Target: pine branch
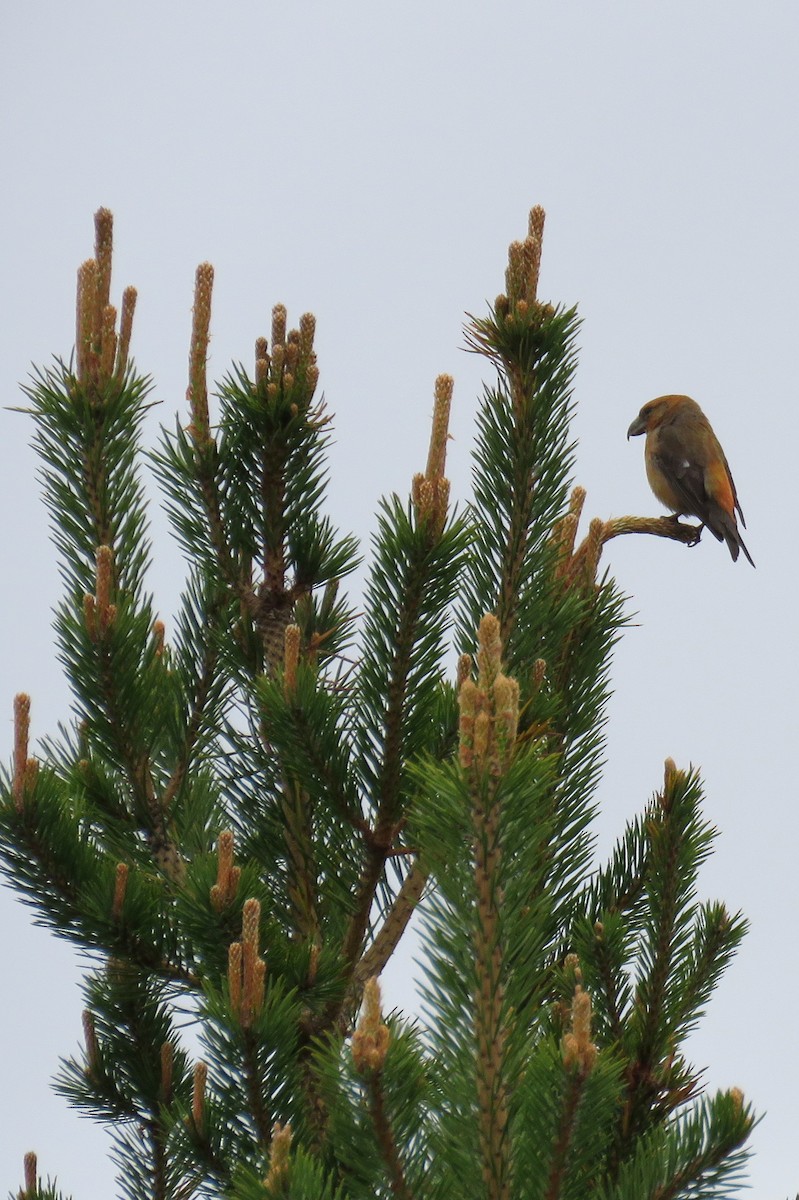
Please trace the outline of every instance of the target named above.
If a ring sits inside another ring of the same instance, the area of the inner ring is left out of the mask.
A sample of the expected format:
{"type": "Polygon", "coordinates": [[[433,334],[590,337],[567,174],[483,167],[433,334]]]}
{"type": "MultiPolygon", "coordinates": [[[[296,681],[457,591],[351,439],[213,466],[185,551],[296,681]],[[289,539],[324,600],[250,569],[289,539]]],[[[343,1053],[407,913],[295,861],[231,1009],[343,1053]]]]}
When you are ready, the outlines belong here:
{"type": "Polygon", "coordinates": [[[413,1200],[413,1194],[408,1185],[388,1107],[385,1089],[384,1069],[391,1040],[389,1029],[382,1021],[379,984],[374,976],[365,985],[363,1013],[352,1038],[352,1057],[354,1066],[363,1083],[377,1147],[388,1177],[391,1194],[403,1200],[413,1200]]]}
{"type": "Polygon", "coordinates": [[[293,930],[296,937],[314,944],[319,936],[316,890],[317,872],[314,850],[313,810],[308,793],[288,780],[284,788],[282,811],[284,816],[288,871],[287,892],[293,913],[293,930]]]}
{"type": "Polygon", "coordinates": [[[410,797],[407,779],[409,761],[430,745],[439,730],[430,722],[438,705],[438,690],[447,608],[451,603],[468,532],[461,521],[446,522],[450,482],[444,477],[452,379],[441,375],[436,382],[434,412],[426,472],[413,477],[411,511],[404,512],[397,498],[385,504],[375,548],[375,563],[367,593],[368,616],[364,636],[364,655],[359,674],[357,698],[364,786],[373,810],[371,830],[363,849],[363,862],[349,925],[341,947],[348,982],[354,980],[377,891],[397,837],[404,824],[410,797]]]}
{"type": "Polygon", "coordinates": [[[507,1134],[508,1114],[508,1093],[504,1062],[507,1033],[504,1005],[504,989],[501,978],[504,971],[498,908],[501,898],[498,884],[500,815],[496,798],[473,794],[473,815],[475,831],[475,867],[478,902],[475,952],[478,988],[475,1000],[475,1029],[477,1044],[477,1078],[483,1177],[490,1200],[506,1200],[510,1195],[510,1169],[507,1134]]]}
{"type": "Polygon", "coordinates": [[[357,890],[349,926],[342,948],[344,960],[351,974],[361,952],[375,895],[397,832],[401,815],[400,781],[404,758],[403,751],[408,683],[418,631],[418,623],[428,575],[420,563],[408,581],[396,629],[392,659],[388,674],[388,687],[384,724],[383,751],[377,781],[378,804],[369,843],[365,848],[365,860],[357,890]]]}
{"type": "Polygon", "coordinates": [[[699,543],[703,526],[688,525],[680,522],[678,516],[655,518],[644,518],[628,516],[613,519],[604,523],[602,533],[602,543],[606,542],[617,536],[633,533],[647,534],[679,541],[689,546],[693,546],[699,543]]]}
{"type": "Polygon", "coordinates": [[[402,1200],[413,1200],[413,1194],[407,1185],[394,1134],[388,1114],[380,1071],[376,1072],[367,1082],[367,1091],[369,1107],[379,1148],[387,1169],[390,1182],[391,1194],[402,1200]]]}
{"type": "Polygon", "coordinates": [[[397,946],[422,896],[428,877],[428,872],[417,859],[411,867],[367,951],[362,955],[355,972],[355,982],[361,987],[367,978],[380,975],[397,946]]]}
{"type": "MultiPolygon", "coordinates": [[[[103,632],[95,636],[97,660],[97,675],[100,691],[100,700],[105,712],[107,727],[115,752],[132,794],[134,814],[145,816],[148,824],[147,838],[155,863],[173,882],[178,883],[184,878],[185,868],[179,848],[169,830],[169,804],[175,792],[157,794],[151,760],[131,722],[127,719],[129,712],[120,694],[120,682],[125,679],[127,672],[120,668],[119,656],[114,652],[119,642],[110,635],[112,621],[103,632]]],[[[98,604],[98,621],[102,622],[102,607],[98,604]]]]}
{"type": "MultiPolygon", "coordinates": [[[[355,540],[339,534],[324,509],[329,418],[316,396],[315,318],[305,313],[291,331],[282,304],[273,308],[271,337],[256,340],[254,376],[235,365],[218,388],[218,416],[210,411],[207,371],[213,268],[197,269],[188,390],[189,411],[152,457],[176,537],[190,568],[172,640],[143,588],[150,550],[138,462],[150,384],[129,362],[135,292],[125,291],[118,328],[111,297],[111,213],[97,213],[95,255],[80,268],[75,360],[34,376],[28,392],[66,591],[56,624],[79,718],[31,756],[29,697],[16,698],[13,762],[0,796],[0,845],[9,875],[51,928],[101,957],[84,1016],[85,1053],[63,1065],[58,1087],[82,1111],[113,1126],[123,1191],[134,1200],[190,1200],[198,1193],[244,1200],[290,1194],[310,1200],[472,1200],[472,1196],[676,1200],[684,1195],[727,1196],[742,1167],[753,1118],[738,1091],[708,1099],[682,1048],[745,931],[741,917],[696,899],[696,877],[714,833],[699,817],[699,780],[667,763],[665,786],[600,871],[591,871],[592,795],[601,770],[611,651],[624,624],[623,597],[598,567],[605,542],[630,532],[695,543],[702,530],[673,518],[594,519],[578,539],[585,490],[571,487],[576,312],[538,299],[543,210],[533,209],[525,239],[510,245],[504,291],[485,317],[468,319],[467,344],[497,371],[479,413],[472,500],[463,518],[450,518],[446,458],[452,379],[438,377],[426,469],[413,478],[408,504],[392,496],[380,508],[357,651],[348,650],[357,617],[338,589],[358,561],[355,540]],[[377,981],[424,895],[425,1021],[418,1031],[382,1017],[377,981]],[[185,1021],[196,1022],[205,1058],[191,1064],[179,1043],[185,1021]],[[453,608],[460,650],[455,684],[446,675],[453,608]]],[[[57,1198],[26,1160],[24,1198],[57,1198]]]]}
{"type": "Polygon", "coordinates": [[[474,1001],[479,1132],[483,1182],[490,1200],[508,1200],[511,1182],[507,1045],[509,1025],[505,1004],[505,940],[500,911],[504,899],[503,876],[501,778],[514,751],[518,722],[518,685],[501,673],[502,626],[496,617],[486,615],[479,626],[478,684],[466,679],[460,689],[461,731],[460,760],[468,779],[471,804],[475,882],[475,952],[476,986],[474,1001]]]}
{"type": "Polygon", "coordinates": [[[573,1137],[578,1109],[583,1097],[586,1075],[583,1071],[573,1071],[568,1079],[557,1126],[557,1130],[550,1167],[548,1184],[544,1195],[547,1200],[559,1200],[563,1193],[563,1186],[569,1163],[569,1152],[573,1137]]]}
{"type": "Polygon", "coordinates": [[[639,1200],[642,1195],[656,1200],[678,1200],[687,1195],[700,1195],[711,1200],[724,1200],[738,1181],[747,1156],[743,1147],[754,1125],[754,1119],[739,1090],[733,1089],[699,1101],[695,1110],[665,1129],[660,1125],[639,1140],[635,1152],[623,1166],[617,1178],[611,1176],[597,1191],[598,1200],[639,1200]]]}
{"type": "Polygon", "coordinates": [[[220,664],[218,647],[215,643],[214,634],[218,636],[222,607],[222,603],[216,602],[207,613],[207,623],[204,629],[204,641],[199,673],[194,684],[191,707],[186,720],[182,743],[170,777],[163,791],[162,802],[165,811],[169,811],[175,798],[185,782],[200,741],[201,732],[209,724],[208,711],[215,697],[220,664]]]}
{"type": "Polygon", "coordinates": [[[257,1044],[255,1036],[248,1030],[243,1030],[243,1052],[242,1056],[243,1066],[244,1089],[248,1105],[248,1111],[253,1120],[259,1146],[267,1148],[271,1141],[273,1116],[265,1106],[262,1082],[259,1073],[256,1054],[257,1044]]]}

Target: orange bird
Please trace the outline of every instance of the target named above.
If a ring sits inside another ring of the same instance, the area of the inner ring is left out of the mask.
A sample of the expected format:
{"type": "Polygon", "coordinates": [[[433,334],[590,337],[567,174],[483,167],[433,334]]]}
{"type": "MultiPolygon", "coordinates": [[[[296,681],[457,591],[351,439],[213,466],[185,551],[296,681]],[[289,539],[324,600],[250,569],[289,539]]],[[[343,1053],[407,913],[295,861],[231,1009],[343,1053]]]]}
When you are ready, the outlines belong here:
{"type": "Polygon", "coordinates": [[[666,395],[647,402],[628,429],[627,438],[646,433],[645,462],[648,481],[657,499],[677,517],[685,515],[698,517],[719,541],[725,541],[734,562],[742,549],[753,568],[754,563],[741,537],[736,519],[736,510],[744,528],[746,525],[726,458],[709,422],[698,404],[686,395],[666,395]]]}

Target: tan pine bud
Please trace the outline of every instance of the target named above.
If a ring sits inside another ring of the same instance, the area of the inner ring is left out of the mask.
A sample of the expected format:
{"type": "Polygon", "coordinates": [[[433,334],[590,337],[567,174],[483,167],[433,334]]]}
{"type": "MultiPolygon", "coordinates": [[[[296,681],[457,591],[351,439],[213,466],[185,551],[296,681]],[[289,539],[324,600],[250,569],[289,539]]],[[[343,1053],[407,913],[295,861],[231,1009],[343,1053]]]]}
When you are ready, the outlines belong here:
{"type": "Polygon", "coordinates": [[[361,1017],[352,1038],[352,1054],[355,1067],[360,1074],[368,1074],[379,1072],[383,1067],[390,1039],[389,1030],[382,1020],[380,989],[377,977],[374,976],[367,980],[364,989],[364,999],[361,1017]]]}

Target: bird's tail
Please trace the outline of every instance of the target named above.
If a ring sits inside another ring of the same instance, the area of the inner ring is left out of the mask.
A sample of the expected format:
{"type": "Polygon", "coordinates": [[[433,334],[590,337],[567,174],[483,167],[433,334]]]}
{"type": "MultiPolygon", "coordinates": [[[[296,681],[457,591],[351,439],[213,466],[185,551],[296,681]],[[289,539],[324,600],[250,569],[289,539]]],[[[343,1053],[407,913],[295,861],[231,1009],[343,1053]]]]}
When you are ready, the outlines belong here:
{"type": "MultiPolygon", "coordinates": [[[[736,530],[737,543],[743,551],[745,556],[754,569],[755,564],[739,532],[736,530]]],[[[732,557],[737,558],[737,553],[732,557]]]]}
{"type": "Polygon", "coordinates": [[[754,569],[755,564],[740,534],[735,518],[719,507],[714,515],[715,519],[712,527],[708,522],[708,526],[719,540],[724,540],[730,552],[733,561],[737,561],[741,549],[754,569]]]}

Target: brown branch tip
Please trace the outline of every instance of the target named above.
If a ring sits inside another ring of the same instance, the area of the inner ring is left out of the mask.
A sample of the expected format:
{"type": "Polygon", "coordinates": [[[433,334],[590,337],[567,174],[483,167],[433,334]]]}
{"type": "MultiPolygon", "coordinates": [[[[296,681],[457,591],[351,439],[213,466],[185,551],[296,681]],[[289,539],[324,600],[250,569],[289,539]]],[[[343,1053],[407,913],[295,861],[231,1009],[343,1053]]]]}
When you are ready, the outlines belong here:
{"type": "Polygon", "coordinates": [[[116,867],[115,874],[115,882],[112,906],[112,919],[116,924],[121,919],[126,892],[129,873],[129,867],[123,862],[119,862],[116,867]]]}
{"type": "Polygon", "coordinates": [[[465,674],[459,689],[459,754],[461,765],[466,769],[487,770],[495,777],[501,775],[508,765],[515,746],[519,716],[519,686],[515,679],[504,674],[501,669],[502,648],[499,621],[493,614],[486,614],[481,620],[478,632],[478,682],[465,674]]]}
{"type": "Polygon", "coordinates": [[[555,575],[567,584],[594,584],[603,547],[612,538],[628,534],[646,534],[677,541],[692,547],[699,542],[703,527],[681,522],[676,515],[655,518],[624,516],[604,521],[600,518],[592,518],[588,532],[576,551],[574,545],[577,526],[585,498],[585,490],[578,486],[572,493],[569,511],[554,524],[551,539],[556,555],[555,575]]]}
{"type": "Polygon", "coordinates": [[[248,1028],[262,1010],[265,996],[266,962],[259,955],[259,932],[261,909],[260,902],[255,898],[250,898],[245,901],[242,914],[242,941],[232,943],[229,948],[228,967],[228,978],[231,1009],[238,1018],[243,1028],[248,1028]]]}
{"type": "Polygon", "coordinates": [[[264,1181],[265,1188],[270,1192],[276,1192],[284,1183],[288,1174],[290,1163],[290,1149],[292,1141],[292,1130],[290,1124],[282,1125],[277,1121],[273,1126],[269,1154],[269,1171],[264,1181]]]}
{"type": "Polygon", "coordinates": [[[197,444],[205,445],[210,438],[206,367],[208,353],[214,269],[210,263],[206,262],[199,265],[196,270],[193,315],[189,362],[189,380],[188,395],[192,420],[191,431],[197,444]]]}
{"type": "Polygon", "coordinates": [[[109,303],[113,252],[113,215],[109,209],[100,207],[94,215],[95,235],[94,257],[85,261],[78,270],[76,314],[76,364],[78,380],[101,388],[114,378],[123,375],[127,366],[137,291],[131,287],[126,288],[123,294],[120,330],[116,333],[117,309],[109,303]]]}
{"type": "Polygon", "coordinates": [[[427,462],[425,472],[414,475],[412,486],[412,498],[419,520],[428,522],[435,536],[439,536],[445,524],[451,484],[444,474],[446,463],[446,452],[449,436],[449,421],[454,382],[450,375],[442,374],[437,377],[435,385],[433,417],[427,462]]]}
{"type": "Polygon", "coordinates": [[[562,1046],[563,1063],[567,1069],[576,1067],[584,1076],[592,1069],[598,1054],[597,1046],[591,1041],[592,1007],[590,994],[577,982],[574,992],[571,1011],[571,1030],[564,1035],[562,1046]]]}
{"type": "Polygon", "coordinates": [[[365,984],[362,1014],[352,1038],[352,1057],[356,1070],[362,1075],[369,1075],[380,1071],[383,1067],[390,1040],[389,1028],[382,1021],[380,986],[377,977],[373,975],[365,984]]]}
{"type": "Polygon", "coordinates": [[[528,232],[524,241],[515,241],[510,244],[508,252],[508,265],[505,276],[506,296],[498,297],[497,310],[517,310],[520,314],[526,312],[536,304],[539,279],[545,214],[544,209],[536,205],[529,213],[528,232]]]}
{"type": "Polygon", "coordinates": [[[25,1195],[33,1196],[38,1189],[37,1170],[37,1156],[35,1152],[27,1152],[24,1157],[24,1167],[25,1195]]]}
{"type": "Polygon", "coordinates": [[[205,1093],[208,1071],[207,1064],[199,1060],[195,1065],[193,1078],[192,1101],[192,1118],[195,1126],[198,1130],[202,1130],[205,1106],[205,1093]]]}
{"type": "Polygon", "coordinates": [[[14,769],[12,787],[12,793],[17,811],[21,811],[23,807],[28,768],[28,755],[30,724],[30,710],[31,700],[29,695],[25,693],[18,693],[14,701],[14,769]]]}
{"type": "Polygon", "coordinates": [[[232,902],[236,894],[241,873],[240,868],[234,865],[234,836],[232,830],[225,830],[220,833],[217,844],[218,854],[218,866],[216,883],[210,888],[210,900],[215,911],[220,912],[232,902]]]}

